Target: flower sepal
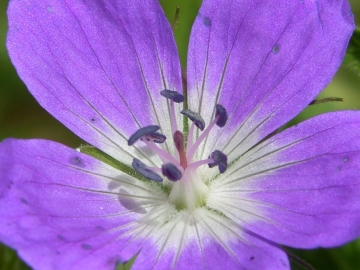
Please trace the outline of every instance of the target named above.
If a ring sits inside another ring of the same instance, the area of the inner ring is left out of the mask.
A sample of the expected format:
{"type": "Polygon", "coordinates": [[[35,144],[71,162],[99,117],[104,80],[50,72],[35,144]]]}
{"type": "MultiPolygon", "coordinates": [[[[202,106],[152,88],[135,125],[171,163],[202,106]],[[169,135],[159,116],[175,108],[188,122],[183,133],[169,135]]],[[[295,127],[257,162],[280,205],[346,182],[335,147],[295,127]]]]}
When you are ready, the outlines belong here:
{"type": "Polygon", "coordinates": [[[77,150],[82,153],[86,154],[115,168],[140,180],[146,180],[143,176],[138,173],[131,167],[125,164],[109,155],[95,147],[90,145],[83,145],[79,147],[78,146],[77,150]]]}

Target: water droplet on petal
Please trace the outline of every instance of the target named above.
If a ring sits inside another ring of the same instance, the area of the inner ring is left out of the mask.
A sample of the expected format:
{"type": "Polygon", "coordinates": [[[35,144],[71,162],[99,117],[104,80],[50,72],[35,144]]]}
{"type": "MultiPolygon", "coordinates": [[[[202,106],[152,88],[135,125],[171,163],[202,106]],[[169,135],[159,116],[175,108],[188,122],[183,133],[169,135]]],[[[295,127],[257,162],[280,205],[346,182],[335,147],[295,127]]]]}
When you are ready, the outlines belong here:
{"type": "Polygon", "coordinates": [[[346,163],[350,160],[349,159],[348,157],[344,157],[343,160],[344,163],[346,163]]]}
{"type": "Polygon", "coordinates": [[[20,198],[20,201],[25,204],[28,204],[27,200],[24,198],[20,198]]]}

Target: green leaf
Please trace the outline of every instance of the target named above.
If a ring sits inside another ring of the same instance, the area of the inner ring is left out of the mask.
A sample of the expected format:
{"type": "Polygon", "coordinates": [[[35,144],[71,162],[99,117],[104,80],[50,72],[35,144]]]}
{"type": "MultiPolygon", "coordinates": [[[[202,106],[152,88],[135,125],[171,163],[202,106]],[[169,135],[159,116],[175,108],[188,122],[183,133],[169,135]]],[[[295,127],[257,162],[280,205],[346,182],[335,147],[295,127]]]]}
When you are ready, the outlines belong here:
{"type": "Polygon", "coordinates": [[[348,68],[359,76],[360,76],[360,28],[356,28],[350,40],[345,56],[343,63],[344,66],[348,68]]]}
{"type": "Polygon", "coordinates": [[[130,259],[130,260],[125,263],[124,264],[120,263],[117,265],[115,270],[130,270],[138,254],[137,254],[130,259]]]}
{"type": "Polygon", "coordinates": [[[13,250],[0,243],[0,269],[13,270],[30,270],[30,268],[23,262],[21,260],[17,255],[16,251],[13,250]]]}

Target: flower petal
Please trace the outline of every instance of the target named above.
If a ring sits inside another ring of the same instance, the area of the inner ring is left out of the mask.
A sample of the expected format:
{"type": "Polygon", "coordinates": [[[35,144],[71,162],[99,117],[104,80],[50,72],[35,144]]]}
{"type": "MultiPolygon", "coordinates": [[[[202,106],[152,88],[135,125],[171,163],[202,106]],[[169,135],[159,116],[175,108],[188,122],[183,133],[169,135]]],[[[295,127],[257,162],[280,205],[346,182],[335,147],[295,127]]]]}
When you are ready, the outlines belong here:
{"type": "Polygon", "coordinates": [[[20,256],[35,269],[113,269],[117,263],[127,260],[137,253],[146,242],[143,238],[133,238],[131,231],[142,225],[142,220],[152,208],[161,208],[166,202],[166,197],[162,191],[154,186],[142,181],[133,178],[88,156],[53,142],[38,140],[21,141],[17,140],[6,140],[0,144],[0,240],[18,251],[20,256]]]}
{"type": "Polygon", "coordinates": [[[212,134],[208,139],[203,158],[217,148],[228,154],[230,161],[242,154],[267,135],[283,125],[297,114],[328,84],[341,63],[350,37],[354,27],[354,20],[347,1],[321,0],[279,0],[275,1],[249,0],[205,0],[195,21],[191,35],[188,60],[188,85],[189,109],[199,112],[208,124],[214,113],[214,107],[218,102],[227,109],[229,116],[227,127],[212,134]]]}
{"type": "Polygon", "coordinates": [[[132,178],[90,157],[53,142],[38,140],[5,140],[0,146],[0,240],[18,251],[20,256],[35,269],[113,269],[116,264],[130,259],[134,254],[139,253],[134,267],[142,269],[168,269],[175,266],[180,269],[187,265],[187,269],[206,269],[213,267],[220,269],[225,263],[229,269],[257,269],[271,266],[275,269],[289,269],[289,264],[285,253],[277,247],[247,234],[234,222],[205,208],[199,208],[194,211],[174,211],[168,206],[167,197],[162,191],[149,184],[132,178]]]}
{"type": "Polygon", "coordinates": [[[11,0],[9,7],[9,30],[7,45],[12,60],[20,76],[43,107],[80,137],[114,157],[129,160],[128,165],[136,154],[135,149],[127,146],[126,140],[140,127],[152,124],[170,126],[167,101],[159,95],[161,90],[166,89],[182,91],[179,59],[170,26],[157,0],[142,1],[138,0],[125,1],[115,0],[110,1],[98,0],[81,1],[29,0],[11,0]]]}
{"type": "Polygon", "coordinates": [[[318,116],[282,132],[257,146],[241,157],[237,164],[231,167],[224,180],[214,182],[212,187],[214,191],[209,199],[209,206],[214,208],[256,233],[274,242],[299,248],[329,247],[336,246],[354,239],[360,235],[360,206],[359,202],[360,186],[359,174],[360,170],[360,112],[342,112],[330,113],[318,116]]]}
{"type": "Polygon", "coordinates": [[[199,208],[193,211],[186,211],[178,212],[178,216],[159,229],[154,242],[144,245],[141,252],[135,261],[134,269],[189,269],[193,270],[202,269],[240,269],[290,269],[287,255],[278,247],[267,243],[261,239],[245,233],[236,223],[231,221],[223,216],[203,208],[199,208]]]}

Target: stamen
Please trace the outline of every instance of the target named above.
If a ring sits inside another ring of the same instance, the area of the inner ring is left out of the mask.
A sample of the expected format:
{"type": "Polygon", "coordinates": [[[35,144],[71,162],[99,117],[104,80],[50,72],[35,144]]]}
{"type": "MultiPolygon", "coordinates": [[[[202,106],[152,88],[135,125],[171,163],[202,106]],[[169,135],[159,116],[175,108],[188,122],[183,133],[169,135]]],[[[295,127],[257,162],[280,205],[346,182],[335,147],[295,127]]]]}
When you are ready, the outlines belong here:
{"type": "Polygon", "coordinates": [[[172,130],[172,134],[173,134],[178,130],[177,125],[176,119],[174,106],[174,102],[179,103],[183,102],[184,100],[185,99],[183,95],[182,95],[176,91],[168,90],[165,89],[160,92],[160,94],[170,100],[170,117],[172,130]]]}
{"type": "MultiPolygon", "coordinates": [[[[158,132],[153,132],[155,133],[144,135],[146,136],[142,136],[148,141],[152,141],[156,143],[164,143],[166,139],[166,136],[158,132]]],[[[142,141],[142,138],[141,139],[142,141]]]]}
{"type": "Polygon", "coordinates": [[[128,146],[132,145],[140,139],[147,147],[161,159],[163,165],[160,167],[156,166],[147,166],[138,159],[133,159],[132,166],[137,173],[152,181],[162,182],[164,177],[173,182],[170,186],[169,200],[178,210],[185,209],[194,209],[197,207],[202,207],[206,205],[206,197],[209,192],[209,188],[200,175],[197,174],[197,170],[200,166],[207,165],[211,168],[217,166],[221,174],[224,173],[228,167],[227,156],[217,149],[206,159],[192,161],[196,152],[200,145],[210,133],[214,126],[225,127],[228,117],[225,108],[218,103],[215,107],[215,116],[206,128],[205,122],[200,114],[187,109],[182,110],[181,113],[186,116],[192,121],[187,138],[187,149],[185,150],[186,143],[183,133],[177,129],[174,102],[179,103],[184,101],[184,96],[175,91],[167,90],[163,90],[160,94],[170,100],[167,106],[170,113],[171,129],[175,146],[178,153],[178,157],[165,151],[164,147],[157,144],[165,142],[166,136],[157,131],[161,128],[157,125],[151,125],[141,128],[132,135],[128,141],[128,146]],[[195,126],[202,131],[197,140],[195,134],[195,126]]]}
{"type": "Polygon", "coordinates": [[[210,158],[209,159],[201,160],[194,162],[188,165],[187,169],[190,170],[196,169],[202,165],[208,164],[213,162],[214,160],[210,158]]]}
{"type": "Polygon", "coordinates": [[[199,113],[195,112],[192,111],[187,109],[183,109],[180,113],[186,116],[202,131],[204,130],[205,126],[205,122],[199,113]]]}
{"type": "Polygon", "coordinates": [[[176,91],[168,90],[165,89],[160,92],[160,94],[168,99],[169,99],[175,102],[176,103],[180,103],[184,102],[184,96],[176,91]]]}
{"type": "Polygon", "coordinates": [[[209,133],[212,128],[215,124],[217,120],[217,118],[215,118],[203,132],[198,138],[193,145],[192,145],[187,154],[187,159],[190,163],[196,151],[200,144],[205,138],[209,133]]]}
{"type": "Polygon", "coordinates": [[[187,151],[189,148],[190,150],[193,144],[194,128],[195,124],[196,123],[192,122],[188,135],[187,146],[187,151]]]}
{"type": "Polygon", "coordinates": [[[160,129],[160,127],[156,125],[151,125],[141,128],[138,130],[132,135],[130,137],[128,141],[128,145],[130,146],[132,145],[138,140],[144,136],[148,136],[155,133],[156,131],[160,129]]]}
{"type": "Polygon", "coordinates": [[[218,116],[218,119],[216,123],[216,125],[220,127],[224,127],[226,123],[228,118],[226,109],[222,106],[222,105],[218,104],[215,106],[216,110],[216,115],[215,113],[216,119],[218,116]]]}
{"type": "Polygon", "coordinates": [[[213,160],[213,163],[210,163],[208,164],[210,168],[213,168],[214,166],[218,166],[220,173],[224,173],[227,168],[228,164],[227,163],[227,156],[220,151],[219,150],[215,150],[208,158],[213,160]]]}
{"type": "Polygon", "coordinates": [[[160,148],[153,142],[149,141],[144,141],[144,143],[158,155],[163,162],[166,162],[170,160],[172,162],[177,164],[178,162],[172,155],[160,148]]]}
{"type": "Polygon", "coordinates": [[[134,158],[132,164],[132,166],[136,172],[137,172],[147,179],[158,182],[162,182],[163,181],[162,177],[148,168],[147,167],[147,166],[138,159],[134,158]]]}
{"type": "Polygon", "coordinates": [[[215,118],[209,125],[202,133],[198,138],[194,144],[195,145],[192,145],[187,154],[187,159],[190,163],[197,149],[201,143],[208,135],[215,124],[219,126],[219,127],[223,127],[226,123],[227,119],[227,113],[225,109],[222,105],[218,104],[214,107],[216,108],[215,118]]]}
{"type": "Polygon", "coordinates": [[[184,147],[184,134],[177,130],[174,134],[174,142],[178,152],[180,160],[180,164],[185,170],[187,166],[187,161],[185,152],[184,147]]]}
{"type": "Polygon", "coordinates": [[[167,163],[162,165],[162,174],[168,178],[170,180],[175,182],[181,179],[182,175],[181,171],[173,164],[171,163],[167,163]]]}

